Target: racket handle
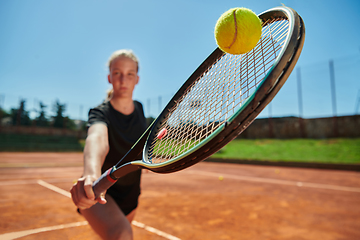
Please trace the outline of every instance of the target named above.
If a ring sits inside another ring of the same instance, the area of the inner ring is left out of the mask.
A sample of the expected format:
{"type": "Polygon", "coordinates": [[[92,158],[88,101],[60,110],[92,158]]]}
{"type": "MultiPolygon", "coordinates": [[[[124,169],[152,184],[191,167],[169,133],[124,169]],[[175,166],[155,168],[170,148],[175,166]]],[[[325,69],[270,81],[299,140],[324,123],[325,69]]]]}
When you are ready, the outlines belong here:
{"type": "Polygon", "coordinates": [[[95,195],[95,199],[97,199],[100,195],[100,194],[104,192],[114,184],[117,180],[113,179],[110,175],[112,172],[114,168],[110,168],[99,177],[93,184],[93,190],[95,195]]]}

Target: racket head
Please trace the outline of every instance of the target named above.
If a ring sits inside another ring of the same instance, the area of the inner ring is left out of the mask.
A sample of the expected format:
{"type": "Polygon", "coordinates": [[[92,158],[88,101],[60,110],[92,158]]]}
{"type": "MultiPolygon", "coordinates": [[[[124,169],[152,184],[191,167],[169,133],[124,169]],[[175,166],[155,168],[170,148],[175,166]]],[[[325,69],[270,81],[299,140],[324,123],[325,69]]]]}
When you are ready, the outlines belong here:
{"type": "Polygon", "coordinates": [[[223,52],[218,48],[207,58],[189,78],[169,102],[165,108],[153,124],[144,148],[142,161],[132,161],[131,165],[149,169],[159,173],[168,173],[181,170],[205,159],[220,149],[246,129],[273,98],[284,84],[298,60],[304,43],[305,33],[305,27],[301,18],[293,9],[286,7],[277,7],[259,14],[259,18],[263,21],[262,37],[255,48],[246,54],[238,55],[232,55],[223,52]],[[164,132],[166,128],[166,135],[158,138],[160,132],[164,132]]]}

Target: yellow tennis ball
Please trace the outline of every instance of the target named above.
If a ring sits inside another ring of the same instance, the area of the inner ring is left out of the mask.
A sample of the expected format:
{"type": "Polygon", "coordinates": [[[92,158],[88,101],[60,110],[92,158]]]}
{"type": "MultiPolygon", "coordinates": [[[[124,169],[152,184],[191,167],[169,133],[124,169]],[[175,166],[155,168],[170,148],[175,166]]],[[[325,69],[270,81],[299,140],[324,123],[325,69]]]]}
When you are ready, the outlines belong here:
{"type": "Polygon", "coordinates": [[[220,175],[219,178],[220,182],[221,181],[225,178],[224,177],[220,175]]]}
{"type": "Polygon", "coordinates": [[[227,11],[221,15],[216,24],[214,33],[217,44],[222,51],[232,54],[243,54],[248,52],[254,48],[260,39],[262,31],[262,22],[259,18],[254,12],[249,9],[245,8],[232,8],[227,11]]]}

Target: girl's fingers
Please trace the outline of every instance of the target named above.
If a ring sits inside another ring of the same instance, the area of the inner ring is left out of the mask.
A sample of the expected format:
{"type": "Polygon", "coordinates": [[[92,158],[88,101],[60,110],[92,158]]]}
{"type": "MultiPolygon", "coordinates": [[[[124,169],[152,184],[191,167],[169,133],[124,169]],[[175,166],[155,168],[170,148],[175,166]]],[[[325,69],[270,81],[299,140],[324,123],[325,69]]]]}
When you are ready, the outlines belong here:
{"type": "Polygon", "coordinates": [[[84,183],[84,187],[83,187],[85,194],[86,195],[88,199],[95,200],[95,195],[93,191],[92,185],[93,185],[94,180],[89,178],[86,178],[84,183]]]}
{"type": "Polygon", "coordinates": [[[90,183],[90,187],[85,185],[84,181],[86,181],[86,180],[82,178],[80,179],[79,179],[77,183],[74,184],[70,191],[72,196],[72,199],[74,203],[78,208],[83,209],[89,208],[98,202],[94,200],[94,196],[92,199],[88,198],[88,194],[91,196],[91,191],[93,195],[91,184],[90,183]],[[90,192],[90,193],[86,193],[86,189],[90,192]]]}
{"type": "Polygon", "coordinates": [[[102,193],[98,199],[97,198],[97,202],[99,202],[101,204],[106,204],[107,202],[105,198],[105,193],[102,193]]]}

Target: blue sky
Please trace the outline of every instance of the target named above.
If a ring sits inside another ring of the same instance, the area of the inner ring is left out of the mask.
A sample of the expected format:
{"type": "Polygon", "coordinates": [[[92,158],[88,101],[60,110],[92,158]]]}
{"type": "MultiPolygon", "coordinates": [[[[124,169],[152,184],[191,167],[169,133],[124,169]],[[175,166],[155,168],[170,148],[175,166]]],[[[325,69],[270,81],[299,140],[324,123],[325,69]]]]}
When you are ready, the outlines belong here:
{"type": "MultiPolygon", "coordinates": [[[[158,112],[204,59],[216,48],[213,31],[217,19],[224,11],[234,7],[248,7],[258,14],[268,9],[284,4],[295,9],[303,18],[306,26],[306,37],[303,51],[297,65],[300,70],[302,79],[303,105],[304,117],[324,117],[332,115],[331,95],[329,77],[329,60],[334,59],[336,87],[337,115],[354,114],[360,87],[360,78],[357,70],[360,66],[360,34],[358,24],[360,1],[354,0],[329,1],[321,0],[287,0],[281,1],[271,0],[243,1],[183,0],[179,1],[163,0],[148,1],[144,0],[64,0],[60,1],[36,0],[1,0],[0,5],[0,105],[6,109],[17,107],[20,98],[27,99],[27,110],[38,107],[36,102],[41,101],[48,105],[49,116],[52,114],[52,105],[56,99],[67,105],[66,114],[73,118],[86,119],[89,108],[96,106],[104,99],[106,91],[110,86],[107,82],[107,59],[113,51],[123,48],[133,49],[140,60],[140,82],[135,91],[134,98],[143,103],[146,115],[156,116],[158,112]]],[[[299,114],[297,91],[296,69],[269,108],[264,110],[260,117],[295,116],[299,114]]]]}

